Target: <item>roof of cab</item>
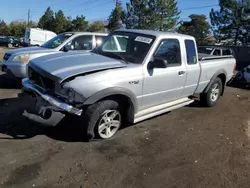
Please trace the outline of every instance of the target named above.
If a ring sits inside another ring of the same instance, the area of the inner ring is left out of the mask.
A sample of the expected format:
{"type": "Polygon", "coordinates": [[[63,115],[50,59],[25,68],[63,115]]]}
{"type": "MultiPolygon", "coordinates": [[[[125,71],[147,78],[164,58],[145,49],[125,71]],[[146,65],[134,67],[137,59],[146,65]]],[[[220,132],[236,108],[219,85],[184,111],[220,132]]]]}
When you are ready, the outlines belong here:
{"type": "Polygon", "coordinates": [[[79,35],[83,35],[81,34],[88,35],[101,35],[105,36],[109,34],[108,33],[104,33],[103,31],[103,33],[99,32],[64,32],[64,34],[68,34],[79,35]]]}
{"type": "Polygon", "coordinates": [[[143,34],[152,35],[156,37],[162,37],[160,36],[171,37],[177,37],[192,38],[194,39],[195,38],[189,35],[186,35],[178,33],[167,32],[159,31],[147,30],[131,29],[119,29],[115,31],[127,32],[131,32],[143,34]]]}

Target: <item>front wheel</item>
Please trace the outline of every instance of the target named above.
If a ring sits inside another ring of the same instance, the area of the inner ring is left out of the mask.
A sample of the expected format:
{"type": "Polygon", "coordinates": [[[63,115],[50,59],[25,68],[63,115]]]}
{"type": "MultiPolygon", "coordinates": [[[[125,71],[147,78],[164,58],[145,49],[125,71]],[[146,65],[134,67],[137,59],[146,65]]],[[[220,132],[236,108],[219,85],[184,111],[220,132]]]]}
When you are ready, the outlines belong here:
{"type": "Polygon", "coordinates": [[[105,100],[96,103],[88,107],[83,115],[83,121],[86,133],[87,133],[88,139],[89,140],[95,137],[103,139],[109,139],[115,135],[119,129],[121,125],[122,121],[122,117],[120,108],[118,102],[111,100],[105,100]]]}
{"type": "Polygon", "coordinates": [[[8,46],[8,48],[13,48],[13,44],[9,43],[8,46]]]}
{"type": "Polygon", "coordinates": [[[204,105],[208,107],[212,107],[215,106],[221,95],[222,91],[223,88],[221,79],[220,78],[216,78],[210,87],[207,93],[202,93],[200,96],[201,101],[204,105]]]}

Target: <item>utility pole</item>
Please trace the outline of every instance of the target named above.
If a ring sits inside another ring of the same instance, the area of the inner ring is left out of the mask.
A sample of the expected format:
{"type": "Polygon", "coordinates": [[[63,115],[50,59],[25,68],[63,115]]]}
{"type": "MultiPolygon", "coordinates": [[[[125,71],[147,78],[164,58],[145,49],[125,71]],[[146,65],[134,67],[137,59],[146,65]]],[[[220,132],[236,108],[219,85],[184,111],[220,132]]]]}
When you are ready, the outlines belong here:
{"type": "Polygon", "coordinates": [[[28,9],[28,23],[27,24],[29,28],[30,18],[30,9],[28,9]]]}

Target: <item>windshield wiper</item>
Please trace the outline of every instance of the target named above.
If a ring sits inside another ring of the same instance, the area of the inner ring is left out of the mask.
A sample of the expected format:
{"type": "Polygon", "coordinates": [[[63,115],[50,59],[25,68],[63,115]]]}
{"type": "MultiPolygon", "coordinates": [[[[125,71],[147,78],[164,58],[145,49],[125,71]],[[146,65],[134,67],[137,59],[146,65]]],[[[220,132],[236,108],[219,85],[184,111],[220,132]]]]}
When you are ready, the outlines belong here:
{"type": "Polygon", "coordinates": [[[124,63],[129,64],[129,62],[122,56],[115,52],[108,52],[111,53],[113,55],[115,55],[120,58],[120,61],[121,59],[124,63]]]}

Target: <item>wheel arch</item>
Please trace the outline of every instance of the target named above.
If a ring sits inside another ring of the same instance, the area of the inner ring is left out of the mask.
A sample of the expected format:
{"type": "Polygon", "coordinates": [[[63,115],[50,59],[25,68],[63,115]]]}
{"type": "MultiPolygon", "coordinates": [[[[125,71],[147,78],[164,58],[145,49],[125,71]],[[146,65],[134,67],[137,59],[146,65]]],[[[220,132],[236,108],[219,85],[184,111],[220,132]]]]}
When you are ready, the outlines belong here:
{"type": "Polygon", "coordinates": [[[102,100],[111,99],[117,100],[123,104],[126,110],[126,112],[127,120],[132,123],[133,122],[134,114],[137,112],[138,108],[138,104],[137,99],[133,92],[127,89],[118,87],[114,87],[106,89],[100,91],[96,93],[90,97],[84,102],[84,106],[88,106],[93,104],[102,100]]]}
{"type": "Polygon", "coordinates": [[[222,82],[222,88],[221,97],[224,93],[225,85],[226,85],[227,75],[226,71],[222,69],[219,70],[214,74],[206,88],[204,89],[203,93],[207,93],[209,89],[213,83],[216,78],[220,78],[222,82]]]}

